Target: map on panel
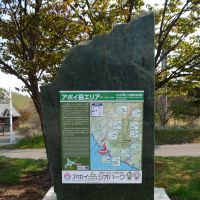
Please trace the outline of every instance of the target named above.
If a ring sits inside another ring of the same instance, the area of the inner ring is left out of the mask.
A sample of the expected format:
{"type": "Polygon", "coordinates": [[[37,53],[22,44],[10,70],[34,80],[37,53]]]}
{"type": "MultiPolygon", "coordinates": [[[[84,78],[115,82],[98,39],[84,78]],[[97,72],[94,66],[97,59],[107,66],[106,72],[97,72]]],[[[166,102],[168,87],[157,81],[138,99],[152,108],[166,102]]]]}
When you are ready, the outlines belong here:
{"type": "Polygon", "coordinates": [[[61,91],[60,96],[61,135],[62,167],[62,183],[74,184],[76,183],[85,184],[83,183],[112,184],[118,183],[123,184],[134,184],[142,183],[142,161],[143,113],[144,91],[61,91]]]}
{"type": "Polygon", "coordinates": [[[96,112],[92,112],[90,119],[90,154],[91,170],[141,170],[141,156],[142,134],[142,108],[143,104],[139,102],[137,103],[106,103],[99,105],[95,103],[91,103],[91,111],[96,110],[96,112]]]}

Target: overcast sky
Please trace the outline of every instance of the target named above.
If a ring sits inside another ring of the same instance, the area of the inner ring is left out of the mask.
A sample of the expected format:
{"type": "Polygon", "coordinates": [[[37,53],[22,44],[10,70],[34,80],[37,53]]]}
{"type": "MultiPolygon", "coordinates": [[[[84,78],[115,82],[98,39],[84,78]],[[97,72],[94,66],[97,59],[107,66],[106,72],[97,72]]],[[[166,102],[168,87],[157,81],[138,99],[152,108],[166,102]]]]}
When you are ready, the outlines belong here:
{"type": "MultiPolygon", "coordinates": [[[[23,82],[18,79],[13,75],[3,74],[5,73],[0,72],[0,88],[3,88],[7,89],[11,88],[12,91],[16,91],[15,88],[15,87],[20,88],[24,85],[23,82]]],[[[159,3],[161,5],[163,4],[165,0],[145,0],[146,4],[154,5],[155,3],[159,3]]],[[[24,93],[22,94],[26,94],[28,93],[24,93]]]]}

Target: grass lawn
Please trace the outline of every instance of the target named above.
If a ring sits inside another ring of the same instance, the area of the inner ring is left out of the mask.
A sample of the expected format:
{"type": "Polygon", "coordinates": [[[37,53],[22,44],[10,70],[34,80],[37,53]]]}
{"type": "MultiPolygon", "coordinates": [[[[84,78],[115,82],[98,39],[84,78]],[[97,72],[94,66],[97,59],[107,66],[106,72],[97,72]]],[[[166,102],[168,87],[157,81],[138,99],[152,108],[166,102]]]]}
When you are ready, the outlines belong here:
{"type": "Polygon", "coordinates": [[[18,142],[16,144],[8,145],[1,146],[0,148],[13,149],[18,149],[33,148],[45,148],[43,136],[41,135],[38,136],[28,137],[23,138],[18,142]]]}
{"type": "Polygon", "coordinates": [[[40,172],[46,169],[47,169],[47,161],[45,160],[41,160],[23,159],[16,159],[10,158],[0,157],[0,185],[14,185],[19,183],[22,177],[23,177],[31,173],[40,172]]]}
{"type": "Polygon", "coordinates": [[[36,200],[41,200],[50,187],[51,183],[48,170],[47,169],[47,161],[45,160],[20,159],[15,159],[11,158],[0,157],[0,200],[31,200],[29,199],[36,200]]]}
{"type": "Polygon", "coordinates": [[[172,200],[199,200],[200,198],[200,158],[190,157],[171,157],[165,158],[157,157],[156,160],[155,167],[156,165],[155,174],[155,186],[158,187],[162,187],[166,189],[167,193],[171,199],[172,200]]]}
{"type": "Polygon", "coordinates": [[[159,145],[166,144],[175,144],[192,143],[200,143],[200,129],[157,129],[155,132],[155,144],[159,145]]]}
{"type": "MultiPolygon", "coordinates": [[[[0,194],[6,194],[3,197],[4,200],[9,200],[12,195],[13,195],[13,191],[18,191],[17,195],[22,195],[21,198],[16,198],[17,200],[22,199],[33,198],[30,196],[36,195],[38,200],[43,196],[50,186],[50,181],[44,173],[47,168],[47,161],[45,160],[19,159],[15,159],[0,157],[0,194]],[[6,191],[8,191],[9,189],[9,195],[6,191]],[[24,191],[23,196],[22,191],[24,191]],[[29,192],[32,191],[32,193],[29,192]]],[[[170,157],[164,158],[160,157],[156,157],[155,162],[156,169],[155,174],[155,186],[165,188],[171,200],[199,200],[200,194],[200,158],[194,157],[170,157]]]]}

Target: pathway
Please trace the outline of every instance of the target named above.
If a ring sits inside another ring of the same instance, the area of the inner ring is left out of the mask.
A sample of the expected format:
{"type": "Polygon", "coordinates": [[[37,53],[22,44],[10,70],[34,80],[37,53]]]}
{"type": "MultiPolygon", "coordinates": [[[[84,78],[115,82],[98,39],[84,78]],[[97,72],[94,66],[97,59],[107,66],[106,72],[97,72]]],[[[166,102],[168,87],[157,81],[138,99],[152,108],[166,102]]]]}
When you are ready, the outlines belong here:
{"type": "MultiPolygon", "coordinates": [[[[200,144],[184,144],[180,145],[164,145],[156,146],[155,149],[155,156],[160,156],[164,157],[171,156],[185,156],[196,157],[200,157],[200,144]]],[[[45,159],[47,158],[45,149],[0,149],[0,156],[4,156],[12,158],[21,158],[40,159],[45,159]]]]}
{"type": "Polygon", "coordinates": [[[182,156],[199,157],[200,155],[200,144],[181,144],[179,145],[159,145],[155,147],[155,155],[158,156],[166,157],[169,156],[182,156]]]}
{"type": "Polygon", "coordinates": [[[3,156],[11,158],[22,158],[39,159],[47,159],[46,153],[45,149],[0,149],[0,156],[3,156]]]}

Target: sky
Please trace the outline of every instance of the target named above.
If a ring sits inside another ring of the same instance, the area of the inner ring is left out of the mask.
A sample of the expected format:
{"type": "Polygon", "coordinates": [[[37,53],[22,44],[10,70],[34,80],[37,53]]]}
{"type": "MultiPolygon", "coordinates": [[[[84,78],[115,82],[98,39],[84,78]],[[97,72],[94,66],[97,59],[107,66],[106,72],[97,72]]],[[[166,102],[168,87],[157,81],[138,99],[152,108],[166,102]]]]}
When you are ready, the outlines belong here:
{"type": "MultiPolygon", "coordinates": [[[[15,87],[22,88],[20,87],[24,86],[23,82],[15,77],[14,75],[11,75],[0,72],[0,88],[5,88],[3,89],[9,90],[10,87],[12,91],[16,91],[15,88],[15,87]]],[[[20,92],[23,94],[26,94],[24,93],[20,92]]]]}
{"type": "MultiPolygon", "coordinates": [[[[9,88],[13,91],[17,91],[15,89],[15,87],[20,88],[25,85],[23,83],[23,82],[15,77],[14,75],[5,74],[0,71],[0,88],[3,88],[8,90],[9,88]]],[[[147,4],[154,5],[156,3],[160,4],[161,5],[163,4],[165,0],[145,0],[146,5],[147,4]]],[[[25,92],[19,92],[25,95],[27,95],[27,93],[25,92]]]]}

